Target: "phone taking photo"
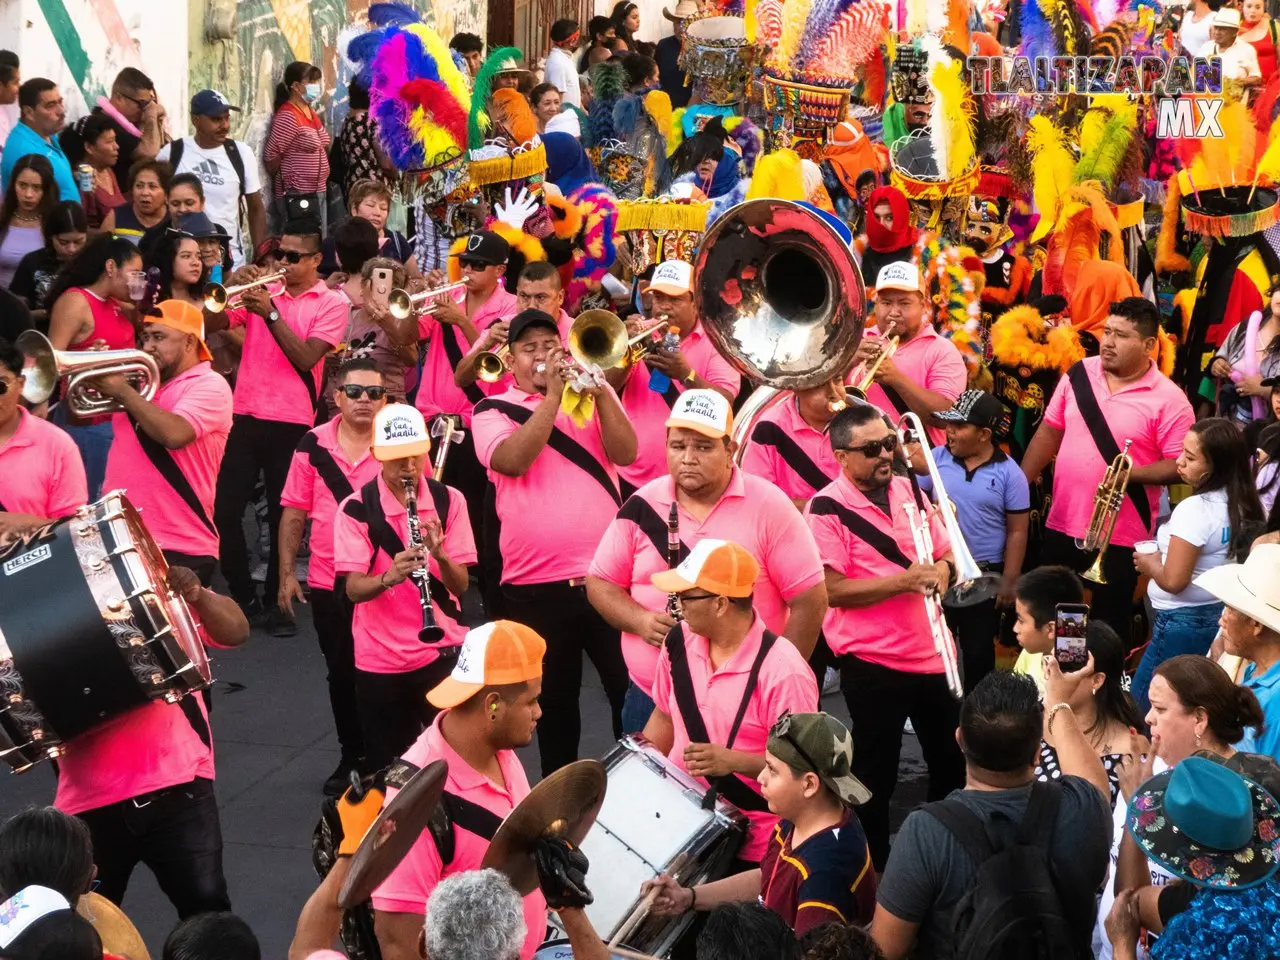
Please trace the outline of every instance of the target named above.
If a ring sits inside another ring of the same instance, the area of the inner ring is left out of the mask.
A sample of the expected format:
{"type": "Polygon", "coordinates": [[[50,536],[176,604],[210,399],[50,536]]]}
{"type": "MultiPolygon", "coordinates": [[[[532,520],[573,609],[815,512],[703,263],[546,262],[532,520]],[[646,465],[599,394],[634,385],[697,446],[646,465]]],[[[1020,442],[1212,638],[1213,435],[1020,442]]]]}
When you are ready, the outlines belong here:
{"type": "Polygon", "coordinates": [[[1087,648],[1086,637],[1089,615],[1089,608],[1088,604],[1064,603],[1056,606],[1054,655],[1063,671],[1070,672],[1079,670],[1087,665],[1089,654],[1087,648]]]}

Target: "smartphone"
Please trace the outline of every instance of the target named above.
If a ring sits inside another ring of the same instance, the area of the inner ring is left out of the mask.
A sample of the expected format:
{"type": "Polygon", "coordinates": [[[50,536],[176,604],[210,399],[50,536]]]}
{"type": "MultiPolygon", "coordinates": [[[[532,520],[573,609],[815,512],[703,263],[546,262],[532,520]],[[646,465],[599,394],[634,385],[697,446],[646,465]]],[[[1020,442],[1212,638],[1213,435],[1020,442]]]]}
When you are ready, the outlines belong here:
{"type": "Polygon", "coordinates": [[[1056,605],[1055,636],[1055,657],[1064,672],[1076,671],[1087,665],[1089,655],[1086,642],[1086,636],[1089,614],[1089,605],[1071,603],[1056,605]]]}
{"type": "Polygon", "coordinates": [[[379,308],[384,311],[388,308],[389,295],[392,289],[393,271],[386,268],[376,268],[372,271],[371,280],[371,289],[370,300],[379,308]]]}

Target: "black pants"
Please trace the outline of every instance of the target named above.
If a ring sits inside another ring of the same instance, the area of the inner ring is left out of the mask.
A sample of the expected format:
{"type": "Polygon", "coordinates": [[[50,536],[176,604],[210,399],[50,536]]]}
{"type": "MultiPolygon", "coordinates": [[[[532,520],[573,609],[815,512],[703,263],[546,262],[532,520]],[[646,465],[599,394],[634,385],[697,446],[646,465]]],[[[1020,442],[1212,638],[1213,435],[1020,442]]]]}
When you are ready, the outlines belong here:
{"type": "Polygon", "coordinates": [[[928,771],[928,801],[939,799],[965,784],[965,764],[954,736],[958,725],[959,703],[951,696],[943,674],[913,674],[894,670],[848,655],[838,657],[841,674],[841,686],[850,714],[854,748],[853,773],[872,791],[872,800],[857,809],[876,870],[883,870],[889,848],[889,807],[898,778],[901,743],[905,722],[909,718],[917,736],[928,771]]]}
{"type": "MultiPolygon", "coordinates": [[[[464,495],[476,545],[483,543],[483,511],[482,506],[488,478],[486,470],[477,460],[471,431],[466,429],[461,440],[451,445],[442,479],[444,483],[457,489],[464,495]]],[[[438,418],[432,418],[433,425],[438,418]]]]}
{"type": "MultiPolygon", "coordinates": [[[[1084,584],[1090,595],[1090,617],[1107,623],[1115,630],[1127,651],[1133,644],[1134,595],[1139,577],[1133,563],[1133,548],[1110,545],[1103,558],[1103,573],[1108,583],[1104,585],[1085,580],[1084,584]]],[[[1095,553],[1082,551],[1077,547],[1073,538],[1054,530],[1045,530],[1041,555],[1042,565],[1062,565],[1081,573],[1088,569],[1096,557],[1095,553]]]]}
{"type": "Polygon", "coordinates": [[[449,647],[447,652],[427,666],[404,673],[384,674],[355,670],[355,689],[367,768],[374,771],[385,768],[401,755],[434,720],[439,711],[427,701],[426,694],[450,673],[457,661],[457,647],[449,647]]]}
{"type": "MultiPolygon", "coordinates": [[[[1002,615],[994,597],[984,602],[961,608],[944,606],[944,616],[955,640],[960,657],[960,665],[964,691],[966,695],[976,686],[978,682],[995,668],[995,639],[1002,627],[1002,615]]],[[[985,573],[1002,573],[1002,564],[984,563],[979,565],[985,573]]]]}
{"type": "Polygon", "coordinates": [[[280,500],[294,450],[308,430],[306,425],[264,420],[238,413],[234,418],[217,481],[214,518],[220,539],[220,563],[231,597],[245,607],[256,597],[256,587],[252,579],[243,526],[245,509],[252,500],[258,474],[262,472],[266,492],[271,547],[263,593],[265,607],[275,606],[278,592],[278,558],[277,541],[282,509],[280,500]]]}
{"type": "Polygon", "coordinates": [[[827,669],[832,668],[838,669],[838,660],[831,650],[822,631],[820,630],[814,650],[809,659],[809,665],[815,676],[819,693],[819,700],[821,700],[824,681],[827,669]]]}
{"type": "Polygon", "coordinates": [[[310,598],[317,639],[326,664],[328,693],[344,764],[356,765],[365,755],[360,716],[356,700],[354,649],[352,630],[353,606],[346,596],[344,579],[340,576],[332,589],[311,588],[310,598]]]}
{"type": "Polygon", "coordinates": [[[222,836],[213,782],[199,777],[192,782],[81,813],[79,817],[90,829],[100,894],[118,905],[122,903],[133,869],[140,861],[152,870],[159,885],[183,919],[202,912],[230,911],[231,907],[222,862],[222,836]]]}
{"type": "Polygon", "coordinates": [[[544,658],[541,703],[543,714],[536,728],[543,778],[577,759],[581,731],[580,698],[583,653],[589,656],[599,675],[610,706],[614,738],[622,737],[621,712],[629,681],[618,632],[610,627],[587,601],[585,586],[572,586],[565,582],[533,585],[502,585],[508,617],[534,629],[546,640],[547,648],[544,658]]]}
{"type": "Polygon", "coordinates": [[[162,550],[163,556],[169,566],[181,566],[193,570],[203,587],[210,588],[218,559],[212,556],[201,556],[191,555],[169,550],[162,550]]]}

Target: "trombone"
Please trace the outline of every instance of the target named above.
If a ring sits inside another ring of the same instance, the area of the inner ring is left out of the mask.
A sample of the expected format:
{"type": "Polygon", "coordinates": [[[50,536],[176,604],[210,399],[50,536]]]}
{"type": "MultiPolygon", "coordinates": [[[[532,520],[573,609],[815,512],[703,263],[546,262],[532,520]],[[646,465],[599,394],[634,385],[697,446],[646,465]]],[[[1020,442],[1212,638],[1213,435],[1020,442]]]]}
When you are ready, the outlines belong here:
{"type": "Polygon", "coordinates": [[[1103,558],[1109,546],[1119,514],[1122,508],[1133,466],[1133,462],[1128,452],[1133,440],[1126,440],[1123,449],[1110,464],[1097,490],[1086,536],[1076,542],[1078,549],[1098,552],[1092,566],[1082,574],[1084,579],[1102,585],[1107,584],[1103,569],[1103,558]]]}
{"type": "Polygon", "coordinates": [[[282,270],[247,282],[226,288],[221,284],[211,282],[206,285],[203,292],[205,310],[211,313],[220,313],[229,308],[236,308],[241,305],[243,292],[282,280],[287,274],[282,270]]]}
{"type": "Polygon", "coordinates": [[[865,362],[859,365],[852,377],[853,385],[849,386],[846,391],[862,401],[866,401],[868,391],[874,382],[875,377],[884,360],[891,358],[896,352],[900,339],[896,334],[889,336],[896,325],[892,320],[886,327],[884,334],[889,337],[869,367],[865,362]]]}
{"type": "MultiPolygon", "coordinates": [[[[388,311],[396,320],[402,320],[413,314],[418,306],[435,298],[451,294],[460,289],[467,289],[467,280],[460,280],[439,287],[412,294],[403,289],[395,289],[388,295],[388,311]]],[[[428,314],[433,313],[436,308],[435,304],[428,304],[422,311],[428,314]]]]}
{"type": "Polygon", "coordinates": [[[70,412],[77,418],[97,417],[122,412],[124,408],[117,402],[99,392],[89,381],[98,377],[120,374],[146,400],[153,399],[162,379],[154,359],[143,351],[133,349],[72,351],[56,351],[47,337],[34,330],[26,330],[18,336],[14,346],[25,356],[23,398],[30,405],[42,404],[52,396],[59,380],[68,378],[64,399],[70,412]]]}

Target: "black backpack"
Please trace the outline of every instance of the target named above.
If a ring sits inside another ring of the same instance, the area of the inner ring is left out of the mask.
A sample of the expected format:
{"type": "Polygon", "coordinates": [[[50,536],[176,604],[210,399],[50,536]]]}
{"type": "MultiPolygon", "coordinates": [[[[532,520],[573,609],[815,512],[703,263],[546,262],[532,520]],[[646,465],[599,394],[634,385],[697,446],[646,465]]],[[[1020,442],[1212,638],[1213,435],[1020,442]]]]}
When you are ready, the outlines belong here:
{"type": "MultiPolygon", "coordinates": [[[[241,197],[245,195],[246,174],[244,162],[235,141],[228,138],[223,145],[229,161],[238,177],[241,197]]],[[[170,153],[168,163],[176,173],[185,151],[185,138],[178,138],[170,142],[170,153]]]]}
{"type": "Polygon", "coordinates": [[[1077,960],[1081,935],[1067,920],[1050,865],[1050,844],[1061,799],[1062,785],[1034,782],[1028,805],[1014,842],[998,850],[993,846],[981,818],[956,800],[944,800],[926,805],[923,809],[943,824],[979,866],[974,883],[953,909],[951,941],[955,960],[1077,960]]]}

